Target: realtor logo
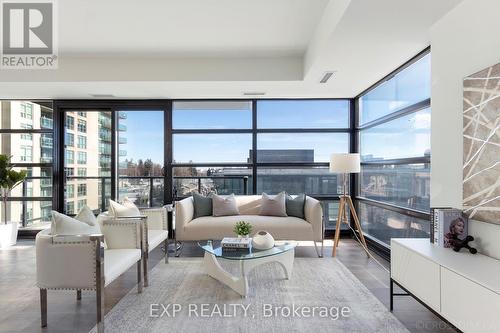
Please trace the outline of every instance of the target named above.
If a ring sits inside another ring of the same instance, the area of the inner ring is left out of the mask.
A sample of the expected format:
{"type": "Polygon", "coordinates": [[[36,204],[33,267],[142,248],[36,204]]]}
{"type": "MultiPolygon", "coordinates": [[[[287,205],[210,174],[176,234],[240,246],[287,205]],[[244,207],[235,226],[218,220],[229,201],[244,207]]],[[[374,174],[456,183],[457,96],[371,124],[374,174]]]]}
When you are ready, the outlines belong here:
{"type": "Polygon", "coordinates": [[[52,69],[57,68],[57,59],[55,37],[55,17],[54,12],[55,2],[50,0],[42,1],[23,2],[16,0],[5,0],[1,2],[2,16],[2,48],[1,65],[2,69],[52,69]]]}

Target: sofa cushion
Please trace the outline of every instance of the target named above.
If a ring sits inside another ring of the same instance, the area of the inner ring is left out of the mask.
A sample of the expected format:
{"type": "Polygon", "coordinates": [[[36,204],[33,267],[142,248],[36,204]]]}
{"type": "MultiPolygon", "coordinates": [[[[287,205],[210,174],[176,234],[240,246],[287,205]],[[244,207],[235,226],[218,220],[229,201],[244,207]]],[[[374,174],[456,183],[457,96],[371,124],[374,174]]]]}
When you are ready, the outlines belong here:
{"type": "Polygon", "coordinates": [[[285,192],[281,192],[273,197],[272,197],[265,193],[262,193],[262,197],[260,215],[269,216],[277,216],[286,217],[287,215],[286,211],[285,198],[285,192]]]}
{"type": "Polygon", "coordinates": [[[141,249],[109,249],[104,251],[104,272],[105,286],[112,282],[119,276],[125,272],[137,262],[141,259],[141,249]]]}
{"type": "Polygon", "coordinates": [[[288,216],[294,216],[300,218],[305,218],[304,212],[304,208],[306,199],[306,195],[304,194],[300,194],[295,197],[295,198],[287,194],[286,197],[286,212],[288,216]]]}
{"type": "Polygon", "coordinates": [[[294,217],[282,217],[251,215],[240,215],[236,216],[212,217],[201,217],[193,220],[183,226],[183,240],[201,240],[208,239],[219,240],[225,237],[234,236],[233,230],[235,223],[242,220],[248,222],[252,225],[252,234],[262,230],[269,232],[276,240],[311,240],[313,237],[312,225],[305,220],[294,217]]]}
{"type": "Polygon", "coordinates": [[[194,209],[194,218],[202,217],[203,216],[212,216],[213,211],[213,207],[212,198],[209,194],[209,196],[204,196],[198,193],[194,192],[193,191],[194,209]]]}
{"type": "Polygon", "coordinates": [[[166,230],[156,230],[148,229],[148,241],[149,249],[148,247],[149,253],[166,239],[168,238],[168,231],[166,230]]]}
{"type": "Polygon", "coordinates": [[[220,196],[214,193],[212,197],[213,207],[213,216],[217,217],[224,216],[228,216],[239,215],[239,211],[237,205],[234,194],[224,197],[220,196]]]}

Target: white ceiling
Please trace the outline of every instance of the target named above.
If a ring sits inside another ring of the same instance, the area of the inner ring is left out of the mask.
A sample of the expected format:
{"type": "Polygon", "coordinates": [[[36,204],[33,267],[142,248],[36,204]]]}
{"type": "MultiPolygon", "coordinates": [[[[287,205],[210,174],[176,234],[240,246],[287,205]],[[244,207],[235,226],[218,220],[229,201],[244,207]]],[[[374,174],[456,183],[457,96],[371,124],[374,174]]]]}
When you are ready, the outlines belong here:
{"type": "Polygon", "coordinates": [[[429,45],[428,29],[462,0],[181,0],[154,0],[140,2],[131,0],[58,0],[59,22],[59,70],[0,70],[0,98],[91,98],[90,94],[111,94],[119,98],[242,98],[243,91],[264,91],[267,97],[353,97],[429,45]],[[336,70],[335,76],[326,84],[317,83],[326,70],[336,70]]]}
{"type": "Polygon", "coordinates": [[[271,56],[302,55],[307,47],[318,21],[320,20],[328,0],[150,0],[140,2],[136,0],[72,0],[59,2],[60,24],[60,53],[65,54],[77,54],[135,56],[179,57],[234,56],[271,56]]]}

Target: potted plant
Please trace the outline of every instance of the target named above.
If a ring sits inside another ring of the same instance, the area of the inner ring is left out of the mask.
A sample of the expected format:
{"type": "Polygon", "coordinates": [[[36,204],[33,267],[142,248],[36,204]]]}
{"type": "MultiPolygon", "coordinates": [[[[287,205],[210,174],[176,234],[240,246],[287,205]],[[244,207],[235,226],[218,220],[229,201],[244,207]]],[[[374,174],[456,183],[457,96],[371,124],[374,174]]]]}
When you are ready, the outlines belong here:
{"type": "Polygon", "coordinates": [[[234,230],[233,228],[234,232],[239,236],[237,237],[244,238],[249,237],[249,235],[252,229],[252,227],[250,223],[243,221],[238,221],[235,225],[234,230]]]}
{"type": "Polygon", "coordinates": [[[8,210],[7,201],[12,190],[18,185],[23,182],[26,177],[26,171],[17,171],[13,170],[10,161],[11,157],[0,153],[0,186],[3,205],[3,223],[0,224],[0,248],[9,247],[7,246],[16,245],[17,237],[18,221],[8,221],[7,208],[8,210]]]}

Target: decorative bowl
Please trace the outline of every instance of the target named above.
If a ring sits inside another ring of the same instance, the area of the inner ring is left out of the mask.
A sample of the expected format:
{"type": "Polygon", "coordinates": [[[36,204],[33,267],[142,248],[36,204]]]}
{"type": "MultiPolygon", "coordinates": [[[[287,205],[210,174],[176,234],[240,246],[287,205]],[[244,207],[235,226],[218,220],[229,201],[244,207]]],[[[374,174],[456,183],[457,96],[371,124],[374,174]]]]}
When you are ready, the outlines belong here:
{"type": "Polygon", "coordinates": [[[252,241],[252,246],[254,249],[261,250],[266,250],[271,248],[274,247],[274,239],[272,235],[266,231],[262,230],[260,231],[259,231],[253,236],[252,241]]]}

